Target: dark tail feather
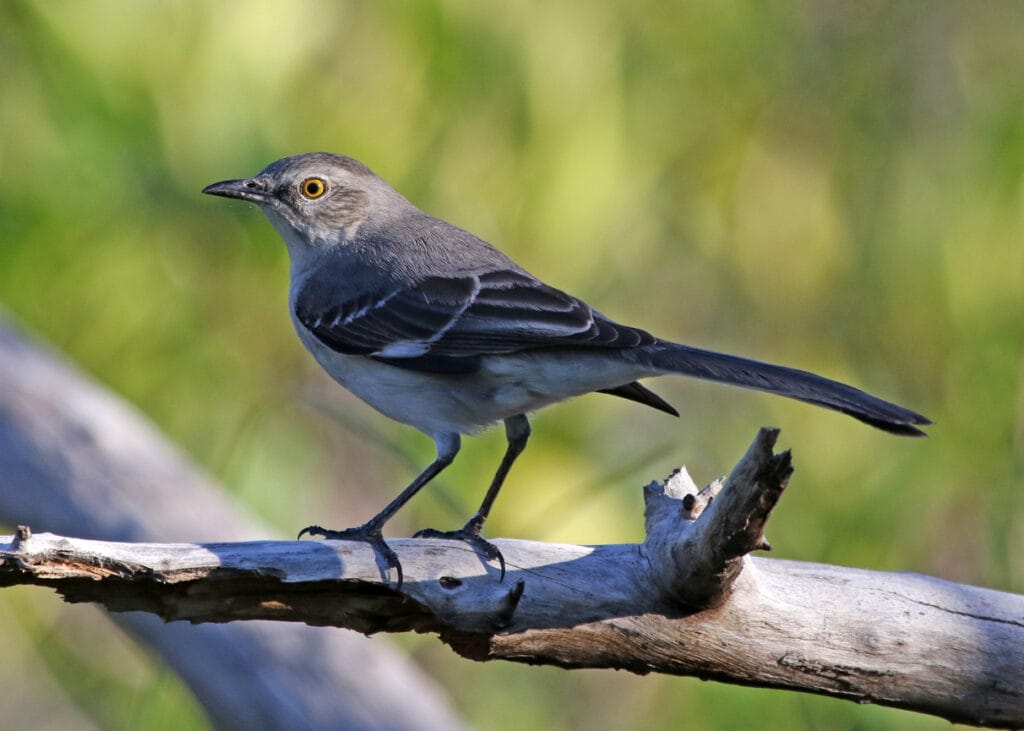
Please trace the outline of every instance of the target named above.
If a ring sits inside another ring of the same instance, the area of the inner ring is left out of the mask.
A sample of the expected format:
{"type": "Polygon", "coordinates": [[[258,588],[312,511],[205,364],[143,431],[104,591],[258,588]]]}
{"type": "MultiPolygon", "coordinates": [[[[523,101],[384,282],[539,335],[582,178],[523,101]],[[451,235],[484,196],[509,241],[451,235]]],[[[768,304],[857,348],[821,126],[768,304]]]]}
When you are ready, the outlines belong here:
{"type": "Polygon", "coordinates": [[[929,419],[910,410],[878,398],[853,387],[804,371],[699,349],[664,341],[632,351],[643,362],[661,370],[767,392],[799,400],[844,413],[872,426],[894,434],[909,436],[927,436],[914,425],[924,426],[932,423],[929,419]]]}
{"type": "Polygon", "coordinates": [[[673,406],[649,389],[635,381],[615,388],[607,389],[602,389],[598,392],[612,395],[646,405],[679,418],[679,413],[673,406]]]}

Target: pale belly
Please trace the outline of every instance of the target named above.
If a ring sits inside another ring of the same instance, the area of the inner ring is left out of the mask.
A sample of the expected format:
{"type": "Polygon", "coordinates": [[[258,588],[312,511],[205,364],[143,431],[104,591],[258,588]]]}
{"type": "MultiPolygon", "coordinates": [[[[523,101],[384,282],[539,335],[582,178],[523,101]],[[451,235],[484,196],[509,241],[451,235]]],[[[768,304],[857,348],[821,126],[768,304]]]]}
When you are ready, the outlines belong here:
{"type": "Polygon", "coordinates": [[[585,353],[571,359],[538,352],[529,355],[499,356],[484,359],[481,370],[473,374],[432,374],[395,367],[365,357],[342,355],[328,348],[302,327],[296,327],[300,339],[323,368],[339,383],[369,405],[392,419],[412,426],[433,437],[443,434],[472,434],[514,415],[527,413],[578,395],[623,384],[642,376],[634,364],[598,353],[585,353]]]}

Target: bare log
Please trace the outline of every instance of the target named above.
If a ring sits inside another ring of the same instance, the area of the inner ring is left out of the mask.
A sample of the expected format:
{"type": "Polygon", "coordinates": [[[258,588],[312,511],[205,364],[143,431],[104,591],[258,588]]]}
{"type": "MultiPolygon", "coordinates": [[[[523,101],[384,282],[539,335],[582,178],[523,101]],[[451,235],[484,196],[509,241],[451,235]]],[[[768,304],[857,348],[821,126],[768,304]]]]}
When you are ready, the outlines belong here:
{"type": "Polygon", "coordinates": [[[405,566],[405,584],[398,592],[368,545],[344,541],[177,544],[104,543],[23,532],[0,549],[0,584],[36,584],[53,587],[69,601],[99,602],[116,611],[143,610],[173,621],[212,622],[262,618],[348,627],[367,633],[401,631],[434,632],[466,658],[689,675],[756,686],[790,689],[914,710],[961,722],[994,727],[1024,727],[1024,597],[947,582],[935,578],[748,557],[744,554],[764,545],[764,523],[790,475],[789,455],[772,453],[776,432],[764,429],[727,481],[698,491],[683,470],[662,485],[645,487],[648,538],[640,545],[573,546],[496,539],[509,567],[505,582],[468,547],[458,542],[404,539],[390,541],[405,566]]]}

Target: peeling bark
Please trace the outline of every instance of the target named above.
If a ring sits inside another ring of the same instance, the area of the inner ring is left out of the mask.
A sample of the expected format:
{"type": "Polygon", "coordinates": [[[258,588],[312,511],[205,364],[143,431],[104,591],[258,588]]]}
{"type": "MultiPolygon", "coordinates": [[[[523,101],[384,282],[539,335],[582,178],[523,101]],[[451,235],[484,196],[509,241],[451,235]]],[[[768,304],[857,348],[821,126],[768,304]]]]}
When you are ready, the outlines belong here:
{"type": "Polygon", "coordinates": [[[21,533],[0,547],[0,585],[37,584],[54,588],[69,601],[99,602],[115,611],[140,610],[194,622],[270,619],[347,627],[366,633],[408,631],[436,633],[458,653],[470,658],[687,675],[735,683],[803,691],[914,710],[955,721],[994,727],[1024,727],[1024,597],[947,582],[930,577],[749,557],[748,552],[765,547],[764,526],[791,473],[789,454],[772,452],[778,432],[764,429],[727,480],[698,490],[684,470],[645,489],[647,538],[643,544],[581,546],[494,539],[507,561],[506,579],[464,544],[445,540],[390,539],[405,569],[405,582],[399,592],[368,544],[344,541],[271,541],[240,543],[166,544],[112,543],[21,533]]]}

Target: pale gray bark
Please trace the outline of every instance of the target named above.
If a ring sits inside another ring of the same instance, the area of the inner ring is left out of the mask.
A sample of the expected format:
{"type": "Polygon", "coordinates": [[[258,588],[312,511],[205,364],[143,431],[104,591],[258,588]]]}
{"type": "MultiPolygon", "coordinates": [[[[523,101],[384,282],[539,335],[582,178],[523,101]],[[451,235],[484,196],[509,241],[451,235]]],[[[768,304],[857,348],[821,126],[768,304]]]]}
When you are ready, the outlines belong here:
{"type": "Polygon", "coordinates": [[[1018,727],[1024,725],[1024,597],[947,582],[931,577],[746,557],[747,552],[765,546],[764,525],[791,472],[788,453],[772,453],[776,432],[764,429],[727,481],[698,491],[683,470],[661,485],[645,487],[647,539],[640,545],[573,546],[495,539],[509,567],[504,581],[466,545],[457,542],[407,539],[390,541],[404,565],[405,583],[399,591],[367,544],[329,541],[178,544],[98,543],[24,532],[0,550],[0,584],[31,583],[54,587],[69,601],[96,601],[116,610],[145,610],[167,618],[201,622],[264,618],[351,627],[364,632],[403,631],[435,632],[457,652],[471,658],[689,675],[729,682],[798,690],[909,709],[975,725],[1018,727]]]}
{"type": "MultiPolygon", "coordinates": [[[[226,539],[233,540],[272,536],[275,531],[244,513],[210,477],[196,468],[134,409],[3,323],[0,317],[0,519],[11,526],[22,523],[75,536],[130,541],[226,539]]],[[[229,626],[166,624],[151,614],[136,612],[113,615],[122,628],[158,655],[186,681],[219,729],[375,729],[416,730],[461,728],[441,689],[400,653],[384,642],[373,642],[354,633],[273,622],[236,623],[229,626]]]]}

